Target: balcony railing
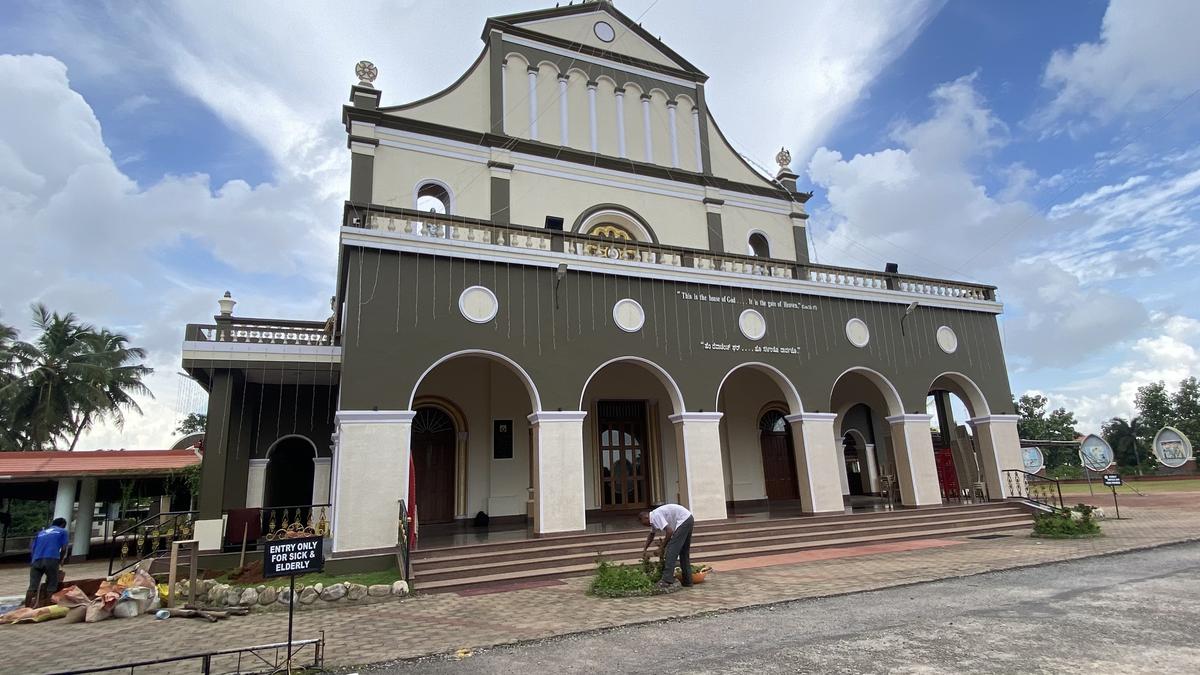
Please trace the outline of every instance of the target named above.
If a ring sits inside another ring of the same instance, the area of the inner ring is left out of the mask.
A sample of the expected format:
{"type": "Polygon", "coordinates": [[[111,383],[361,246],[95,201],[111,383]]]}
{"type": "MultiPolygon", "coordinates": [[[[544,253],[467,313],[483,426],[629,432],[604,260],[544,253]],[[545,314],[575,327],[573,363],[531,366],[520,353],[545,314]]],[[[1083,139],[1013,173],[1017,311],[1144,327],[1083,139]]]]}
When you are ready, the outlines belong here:
{"type": "Polygon", "coordinates": [[[391,233],[474,244],[563,253],[668,267],[720,271],[783,279],[793,279],[831,286],[898,291],[921,295],[982,301],[995,301],[995,286],[783,260],[701,250],[513,225],[498,225],[488,221],[401,209],[372,207],[369,213],[364,207],[358,211],[350,210],[346,220],[348,226],[391,233]]]}
{"type": "Polygon", "coordinates": [[[327,346],[336,346],[338,341],[330,325],[320,321],[297,321],[234,317],[227,321],[220,321],[215,324],[188,324],[185,339],[191,341],[286,345],[327,346]]]}

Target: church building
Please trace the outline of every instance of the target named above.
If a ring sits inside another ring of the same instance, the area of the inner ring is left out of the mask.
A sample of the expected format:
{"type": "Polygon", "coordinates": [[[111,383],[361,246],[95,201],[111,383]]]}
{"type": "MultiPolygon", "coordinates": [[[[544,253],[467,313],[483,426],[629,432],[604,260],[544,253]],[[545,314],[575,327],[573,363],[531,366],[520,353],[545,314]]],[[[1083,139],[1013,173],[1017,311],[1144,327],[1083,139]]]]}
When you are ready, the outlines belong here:
{"type": "MultiPolygon", "coordinates": [[[[787,507],[796,515],[843,514],[866,502],[898,509],[1007,498],[1004,471],[1023,468],[997,317],[1003,309],[992,286],[878,270],[835,267],[811,262],[805,192],[786,148],[775,157],[744,158],[724,135],[706,99],[706,74],[606,0],[487,18],[476,61],[446,89],[420,100],[396,103],[375,87],[376,65],[362,61],[342,115],[352,170],[339,231],[336,281],[329,320],[250,318],[233,312],[236,292],[223,298],[214,323],[188,325],[182,366],[209,391],[208,426],[195,532],[204,549],[217,550],[243,535],[230,514],[252,508],[273,514],[265,530],[302,518],[327,535],[329,560],[368,561],[392,556],[400,541],[400,508],[414,511],[422,532],[474,530],[483,513],[492,529],[506,524],[538,537],[585,533],[594,522],[668,502],[683,504],[701,521],[721,522],[744,511],[787,507]]],[[[723,114],[766,115],[763,111],[733,109],[723,114]]]]}

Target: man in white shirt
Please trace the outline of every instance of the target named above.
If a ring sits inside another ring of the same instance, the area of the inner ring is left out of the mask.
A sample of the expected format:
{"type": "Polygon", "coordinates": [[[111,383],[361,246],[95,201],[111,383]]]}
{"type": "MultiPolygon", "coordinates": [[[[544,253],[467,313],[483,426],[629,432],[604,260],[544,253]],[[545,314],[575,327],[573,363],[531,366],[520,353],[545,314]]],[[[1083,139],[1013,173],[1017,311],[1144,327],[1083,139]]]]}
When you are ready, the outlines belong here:
{"type": "Polygon", "coordinates": [[[642,525],[652,528],[643,549],[643,556],[660,531],[664,536],[664,547],[662,579],[658,583],[660,588],[669,588],[677,583],[673,575],[677,560],[681,569],[683,587],[693,586],[690,559],[690,547],[694,518],[690,511],[678,504],[665,504],[651,511],[643,511],[638,515],[642,525]]]}

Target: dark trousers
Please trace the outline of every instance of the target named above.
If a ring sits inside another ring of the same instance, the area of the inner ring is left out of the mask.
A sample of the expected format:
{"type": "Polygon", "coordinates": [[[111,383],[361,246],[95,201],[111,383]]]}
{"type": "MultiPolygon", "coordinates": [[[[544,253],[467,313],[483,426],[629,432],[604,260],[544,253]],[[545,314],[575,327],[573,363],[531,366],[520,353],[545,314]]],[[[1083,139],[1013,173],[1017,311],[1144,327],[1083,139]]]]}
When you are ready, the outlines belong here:
{"type": "Polygon", "coordinates": [[[674,578],[674,570],[677,563],[681,568],[683,585],[692,585],[692,573],[690,561],[690,549],[694,518],[689,516],[673,533],[667,544],[663,559],[663,570],[662,581],[670,583],[674,578]]]}
{"type": "Polygon", "coordinates": [[[55,558],[42,558],[32,562],[30,568],[30,582],[28,590],[31,592],[37,592],[43,574],[46,578],[46,590],[47,594],[52,594],[58,590],[59,578],[59,559],[55,558]]]}

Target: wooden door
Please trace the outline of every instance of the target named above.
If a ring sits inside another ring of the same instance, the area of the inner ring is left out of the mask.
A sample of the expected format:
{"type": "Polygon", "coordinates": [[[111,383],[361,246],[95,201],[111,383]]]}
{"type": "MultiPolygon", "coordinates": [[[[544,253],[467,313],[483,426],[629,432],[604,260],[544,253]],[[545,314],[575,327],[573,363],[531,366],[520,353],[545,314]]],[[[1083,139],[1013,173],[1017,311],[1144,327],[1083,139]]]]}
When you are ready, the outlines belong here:
{"type": "Polygon", "coordinates": [[[794,448],[789,426],[780,411],[771,410],[764,414],[759,423],[760,433],[760,447],[762,456],[765,491],[768,501],[791,500],[799,499],[794,448]]]}
{"type": "Polygon", "coordinates": [[[420,523],[450,522],[454,520],[456,432],[451,418],[438,408],[425,407],[417,410],[413,420],[411,450],[413,456],[417,513],[420,523]]]}
{"type": "Polygon", "coordinates": [[[646,406],[644,401],[600,401],[597,405],[597,427],[599,438],[602,509],[627,509],[644,508],[650,504],[648,445],[646,441],[646,406]]]}
{"type": "Polygon", "coordinates": [[[935,461],[942,497],[948,499],[958,499],[961,495],[956,470],[953,459],[953,453],[949,447],[939,447],[934,449],[935,461]]]}

